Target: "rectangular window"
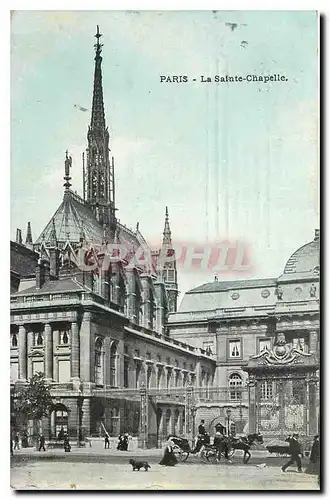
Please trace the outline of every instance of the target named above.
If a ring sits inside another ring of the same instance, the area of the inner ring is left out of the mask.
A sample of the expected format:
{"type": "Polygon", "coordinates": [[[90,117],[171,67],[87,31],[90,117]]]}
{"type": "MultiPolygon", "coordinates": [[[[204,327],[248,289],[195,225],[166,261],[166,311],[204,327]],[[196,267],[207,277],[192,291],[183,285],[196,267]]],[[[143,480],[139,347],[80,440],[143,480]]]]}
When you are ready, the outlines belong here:
{"type": "Polygon", "coordinates": [[[10,381],[12,382],[16,382],[18,379],[18,363],[16,362],[10,364],[10,381]]]}
{"type": "Polygon", "coordinates": [[[59,359],[58,364],[59,382],[66,382],[70,381],[71,376],[70,367],[70,360],[60,360],[59,359]]]}
{"type": "Polygon", "coordinates": [[[259,353],[266,349],[270,350],[271,348],[271,340],[269,339],[259,339],[259,353]]]}
{"type": "Polygon", "coordinates": [[[229,357],[232,358],[238,358],[242,357],[241,348],[241,342],[240,340],[234,341],[229,341],[229,357]]]}
{"type": "Polygon", "coordinates": [[[305,352],[305,339],[303,338],[294,338],[292,342],[293,347],[300,351],[305,352]]]}
{"type": "Polygon", "coordinates": [[[168,277],[167,281],[172,282],[176,281],[175,280],[175,275],[174,270],[170,269],[166,272],[168,272],[168,277]]]}
{"type": "Polygon", "coordinates": [[[33,375],[37,373],[38,372],[44,373],[44,362],[43,360],[41,361],[33,361],[33,375]]]}

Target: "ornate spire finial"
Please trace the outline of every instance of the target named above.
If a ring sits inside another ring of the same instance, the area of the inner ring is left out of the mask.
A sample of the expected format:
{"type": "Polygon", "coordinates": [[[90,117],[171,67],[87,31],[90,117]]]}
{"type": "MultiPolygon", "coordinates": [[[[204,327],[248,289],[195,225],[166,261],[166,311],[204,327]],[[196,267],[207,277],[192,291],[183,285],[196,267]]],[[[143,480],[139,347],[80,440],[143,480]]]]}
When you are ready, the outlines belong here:
{"type": "Polygon", "coordinates": [[[57,248],[57,238],[56,231],[55,220],[53,217],[52,222],[52,226],[50,234],[49,242],[51,247],[57,248]]]}
{"type": "Polygon", "coordinates": [[[94,35],[97,40],[97,42],[94,46],[96,54],[95,57],[94,84],[93,94],[91,122],[90,129],[96,129],[100,132],[104,133],[106,128],[105,119],[103,96],[102,81],[102,71],[101,67],[102,59],[101,55],[103,43],[101,45],[99,40],[102,35],[100,34],[99,30],[99,26],[97,26],[97,33],[94,35]]]}
{"type": "Polygon", "coordinates": [[[172,243],[171,238],[171,232],[170,228],[169,221],[168,207],[166,205],[165,214],[165,221],[163,235],[163,245],[170,244],[172,243]]]}
{"type": "Polygon", "coordinates": [[[100,56],[102,49],[103,44],[101,44],[99,43],[99,39],[103,36],[99,31],[99,25],[97,25],[97,31],[95,35],[94,35],[97,40],[97,42],[94,46],[96,51],[96,57],[99,56],[100,56]]]}
{"type": "Polygon", "coordinates": [[[70,172],[70,168],[72,168],[72,157],[70,156],[68,156],[68,150],[66,150],[65,155],[66,155],[65,160],[65,174],[64,179],[65,181],[64,186],[67,192],[71,186],[71,183],[69,182],[71,179],[70,172]]]}
{"type": "Polygon", "coordinates": [[[27,227],[26,239],[25,244],[28,245],[32,245],[33,243],[32,235],[31,224],[29,221],[27,227]]]}

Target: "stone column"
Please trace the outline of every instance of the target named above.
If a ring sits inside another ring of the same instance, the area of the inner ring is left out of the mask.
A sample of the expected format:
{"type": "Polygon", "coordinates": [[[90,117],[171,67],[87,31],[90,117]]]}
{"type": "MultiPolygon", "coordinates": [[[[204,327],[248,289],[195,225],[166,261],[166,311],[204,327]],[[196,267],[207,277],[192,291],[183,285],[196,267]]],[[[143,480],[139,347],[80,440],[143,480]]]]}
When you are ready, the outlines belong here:
{"type": "Polygon", "coordinates": [[[91,352],[92,348],[91,343],[91,316],[89,312],[85,312],[83,318],[80,330],[80,376],[83,382],[89,382],[92,380],[91,376],[94,371],[94,361],[91,357],[91,352]]]}
{"type": "Polygon", "coordinates": [[[318,336],[317,331],[310,331],[309,334],[309,350],[317,354],[317,352],[318,336]]]}
{"type": "Polygon", "coordinates": [[[80,364],[80,356],[79,335],[79,331],[77,322],[72,322],[71,325],[71,377],[72,379],[77,378],[79,378],[80,374],[79,366],[80,364]]]}
{"type": "Polygon", "coordinates": [[[82,405],[81,412],[82,428],[82,432],[84,436],[89,436],[90,434],[90,422],[91,418],[90,411],[90,398],[84,398],[82,405]]]}
{"type": "Polygon", "coordinates": [[[278,391],[279,399],[279,422],[280,438],[286,438],[285,433],[286,435],[285,428],[285,381],[281,380],[277,382],[278,388],[277,393],[278,391]]]}
{"type": "Polygon", "coordinates": [[[140,390],[140,426],[139,443],[139,447],[143,448],[144,450],[147,446],[148,438],[148,413],[147,392],[145,386],[142,386],[140,390]]]}
{"type": "Polygon", "coordinates": [[[256,412],[257,406],[256,381],[254,378],[250,377],[248,384],[249,390],[249,433],[252,434],[256,433],[257,423],[257,416],[256,412]]]}
{"type": "Polygon", "coordinates": [[[52,332],[52,328],[50,324],[45,324],[44,329],[44,333],[45,353],[44,357],[45,361],[45,378],[50,381],[53,379],[53,345],[52,332]]]}
{"type": "Polygon", "coordinates": [[[30,329],[27,333],[27,340],[28,348],[27,352],[28,356],[27,363],[27,370],[28,374],[27,375],[28,379],[32,378],[33,373],[32,358],[28,355],[30,355],[33,347],[34,341],[34,332],[30,329]]]}
{"type": "Polygon", "coordinates": [[[27,376],[27,341],[26,330],[24,326],[20,324],[19,328],[18,337],[18,342],[19,364],[19,380],[26,380],[27,376]]]}
{"type": "Polygon", "coordinates": [[[317,410],[316,405],[316,394],[317,382],[314,378],[309,381],[309,434],[310,436],[318,434],[317,410]]]}

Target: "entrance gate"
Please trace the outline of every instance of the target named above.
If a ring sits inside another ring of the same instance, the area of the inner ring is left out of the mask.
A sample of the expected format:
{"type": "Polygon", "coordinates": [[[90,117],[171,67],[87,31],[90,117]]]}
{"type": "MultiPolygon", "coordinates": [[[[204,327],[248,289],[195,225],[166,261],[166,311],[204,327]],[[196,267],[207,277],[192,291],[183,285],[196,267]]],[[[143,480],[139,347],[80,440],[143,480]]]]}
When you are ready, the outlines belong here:
{"type": "Polygon", "coordinates": [[[315,353],[306,353],[286,344],[284,335],[279,332],[274,350],[265,349],[259,354],[251,357],[247,366],[243,369],[249,373],[249,433],[260,432],[265,436],[283,438],[294,432],[298,433],[302,436],[311,436],[317,433],[317,387],[318,381],[316,375],[318,365],[315,353]]]}

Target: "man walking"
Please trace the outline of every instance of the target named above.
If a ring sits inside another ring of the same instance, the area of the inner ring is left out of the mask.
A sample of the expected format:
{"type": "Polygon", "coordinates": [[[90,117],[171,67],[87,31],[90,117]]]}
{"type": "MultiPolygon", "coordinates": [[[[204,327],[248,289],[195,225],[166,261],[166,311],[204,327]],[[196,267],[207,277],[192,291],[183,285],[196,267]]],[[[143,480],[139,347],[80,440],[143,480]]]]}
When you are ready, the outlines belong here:
{"type": "Polygon", "coordinates": [[[18,449],[19,451],[19,437],[18,433],[15,433],[14,440],[14,450],[18,449]]]}
{"type": "Polygon", "coordinates": [[[110,444],[109,435],[107,434],[105,435],[104,448],[106,449],[110,449],[110,444]]]}
{"type": "Polygon", "coordinates": [[[44,452],[45,450],[46,452],[45,445],[45,439],[44,435],[41,434],[39,438],[39,450],[40,452],[42,448],[44,452]]]}
{"type": "Polygon", "coordinates": [[[290,437],[289,437],[285,440],[289,442],[289,452],[291,456],[288,462],[282,467],[282,471],[285,472],[287,468],[295,462],[296,462],[298,468],[298,472],[302,472],[302,468],[301,459],[299,455],[302,455],[301,449],[301,445],[298,440],[298,434],[293,434],[292,438],[290,437]]]}

